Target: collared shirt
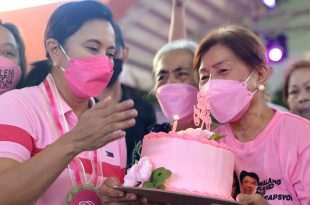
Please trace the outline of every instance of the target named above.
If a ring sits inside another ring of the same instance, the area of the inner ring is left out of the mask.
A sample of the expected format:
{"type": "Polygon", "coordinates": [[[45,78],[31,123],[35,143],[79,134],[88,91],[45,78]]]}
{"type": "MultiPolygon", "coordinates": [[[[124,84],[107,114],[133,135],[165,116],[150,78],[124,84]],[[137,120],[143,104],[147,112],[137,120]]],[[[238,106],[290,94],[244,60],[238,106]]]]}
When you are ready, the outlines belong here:
{"type": "MultiPolygon", "coordinates": [[[[14,90],[6,93],[0,96],[0,157],[5,157],[10,158],[22,163],[28,160],[35,155],[40,153],[45,147],[53,143],[61,136],[52,114],[51,107],[48,96],[42,82],[39,86],[30,87],[19,90],[14,90]]],[[[126,145],[125,138],[122,138],[106,145],[98,150],[98,159],[101,165],[104,177],[100,177],[98,184],[106,177],[114,176],[118,178],[122,181],[126,171],[126,145]]],[[[69,169],[67,167],[56,180],[39,199],[36,204],[39,205],[51,205],[64,204],[67,195],[72,187],[72,183],[70,177],[69,169]]],[[[69,131],[78,123],[78,118],[70,107],[59,94],[51,75],[48,75],[46,79],[51,89],[57,108],[61,125],[66,131],[66,123],[69,131]]],[[[82,163],[85,169],[86,175],[86,181],[92,172],[91,160],[93,159],[93,152],[83,152],[78,155],[79,159],[77,163],[82,163]]]]}

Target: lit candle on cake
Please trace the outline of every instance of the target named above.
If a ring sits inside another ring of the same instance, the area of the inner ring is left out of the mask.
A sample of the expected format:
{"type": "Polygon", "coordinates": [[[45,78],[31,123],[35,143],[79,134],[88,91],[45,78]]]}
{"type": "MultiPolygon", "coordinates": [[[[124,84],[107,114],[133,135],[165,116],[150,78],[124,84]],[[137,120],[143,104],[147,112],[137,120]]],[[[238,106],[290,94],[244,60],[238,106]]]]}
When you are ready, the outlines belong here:
{"type": "Polygon", "coordinates": [[[177,121],[179,120],[179,116],[178,115],[174,115],[173,117],[174,121],[173,123],[172,132],[176,132],[177,126],[177,121]]]}

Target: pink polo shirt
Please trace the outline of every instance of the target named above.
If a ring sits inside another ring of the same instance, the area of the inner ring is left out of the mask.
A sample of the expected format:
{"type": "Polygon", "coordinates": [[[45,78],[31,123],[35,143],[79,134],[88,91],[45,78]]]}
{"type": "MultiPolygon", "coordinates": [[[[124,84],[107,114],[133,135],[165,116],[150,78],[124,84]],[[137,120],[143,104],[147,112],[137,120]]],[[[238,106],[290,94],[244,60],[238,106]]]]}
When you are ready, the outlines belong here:
{"type": "MultiPolygon", "coordinates": [[[[282,205],[295,204],[310,205],[310,122],[292,114],[276,110],[274,116],[271,121],[261,133],[257,136],[255,140],[249,142],[243,143],[236,139],[228,125],[221,126],[216,130],[227,136],[222,141],[234,149],[236,155],[235,166],[235,170],[239,178],[242,171],[255,173],[258,177],[259,181],[256,187],[256,193],[258,193],[268,200],[271,205],[282,205]]],[[[243,187],[240,181],[241,192],[243,187]]]]}
{"type": "MultiPolygon", "coordinates": [[[[60,137],[60,133],[53,118],[48,96],[42,82],[40,85],[19,90],[14,90],[6,93],[0,96],[0,157],[5,157],[10,158],[22,163],[40,152],[48,145],[53,143],[60,137]]],[[[126,170],[126,145],[125,138],[112,142],[98,150],[98,159],[102,168],[103,176],[98,179],[98,187],[105,177],[113,176],[123,180],[126,170]]],[[[67,167],[52,185],[48,189],[37,202],[36,205],[56,205],[64,204],[67,195],[72,187],[72,183],[70,177],[69,170],[67,167]]],[[[51,75],[47,75],[47,79],[54,97],[59,115],[60,122],[65,129],[65,121],[66,119],[70,130],[79,122],[77,117],[69,106],[60,96],[54,83],[51,75]]],[[[79,154],[80,162],[84,165],[87,181],[92,171],[91,160],[93,160],[93,152],[84,152],[79,154]]]]}

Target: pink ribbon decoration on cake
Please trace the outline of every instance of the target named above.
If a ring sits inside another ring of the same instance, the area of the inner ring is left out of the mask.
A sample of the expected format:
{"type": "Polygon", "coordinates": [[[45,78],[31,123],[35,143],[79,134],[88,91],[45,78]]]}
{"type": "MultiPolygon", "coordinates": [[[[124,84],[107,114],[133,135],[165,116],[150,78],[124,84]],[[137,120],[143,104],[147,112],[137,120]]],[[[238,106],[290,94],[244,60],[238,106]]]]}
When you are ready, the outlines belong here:
{"type": "Polygon", "coordinates": [[[128,170],[126,175],[124,179],[124,186],[134,187],[135,186],[139,184],[141,184],[141,185],[145,182],[149,181],[150,178],[153,170],[153,166],[151,160],[147,157],[142,157],[139,161],[139,162],[135,164],[129,169],[128,170]]]}
{"type": "Polygon", "coordinates": [[[200,92],[198,92],[197,95],[197,100],[198,102],[196,107],[194,104],[194,122],[196,126],[199,126],[201,122],[201,129],[203,129],[205,124],[206,129],[210,131],[210,127],[212,122],[211,120],[210,113],[210,105],[208,100],[205,95],[204,95],[200,92]]]}

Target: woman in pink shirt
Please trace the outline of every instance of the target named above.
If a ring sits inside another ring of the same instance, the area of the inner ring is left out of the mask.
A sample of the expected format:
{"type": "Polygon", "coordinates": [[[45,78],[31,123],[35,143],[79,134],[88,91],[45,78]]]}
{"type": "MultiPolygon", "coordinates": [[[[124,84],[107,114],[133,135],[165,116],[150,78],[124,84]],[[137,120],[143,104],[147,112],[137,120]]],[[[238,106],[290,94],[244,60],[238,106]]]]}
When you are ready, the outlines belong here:
{"type": "MultiPolygon", "coordinates": [[[[310,122],[292,114],[271,109],[267,104],[264,95],[265,86],[270,72],[266,57],[266,51],[262,42],[252,31],[240,26],[229,25],[213,30],[203,39],[195,53],[194,68],[199,73],[200,83],[200,91],[205,94],[210,103],[212,116],[222,125],[216,130],[226,136],[222,141],[234,149],[236,157],[235,164],[235,171],[239,177],[244,171],[254,173],[258,178],[256,193],[250,195],[242,194],[237,197],[239,201],[248,204],[275,204],[280,205],[295,204],[310,205],[310,199],[310,122]]],[[[245,191],[241,187],[241,193],[245,191]]]]}
{"type": "MultiPolygon", "coordinates": [[[[115,53],[115,39],[112,24],[112,16],[108,8],[96,1],[82,1],[63,4],[52,15],[48,23],[45,34],[45,44],[48,60],[51,66],[51,72],[40,85],[4,93],[0,97],[0,204],[42,204],[46,205],[71,204],[102,204],[101,200],[112,201],[109,197],[101,198],[98,190],[106,177],[115,176],[121,180],[125,172],[126,156],[124,146],[124,129],[136,124],[134,118],[137,114],[136,110],[132,109],[133,104],[131,100],[111,105],[109,97],[95,105],[92,97],[101,93],[108,83],[113,73],[113,64],[112,59],[115,53]]],[[[100,192],[106,192],[102,188],[100,192]]]]}

